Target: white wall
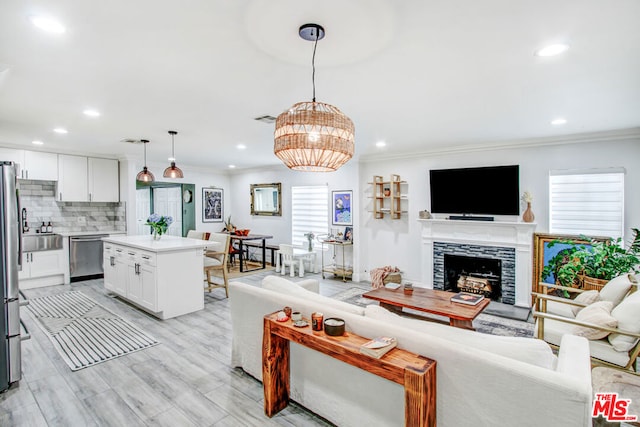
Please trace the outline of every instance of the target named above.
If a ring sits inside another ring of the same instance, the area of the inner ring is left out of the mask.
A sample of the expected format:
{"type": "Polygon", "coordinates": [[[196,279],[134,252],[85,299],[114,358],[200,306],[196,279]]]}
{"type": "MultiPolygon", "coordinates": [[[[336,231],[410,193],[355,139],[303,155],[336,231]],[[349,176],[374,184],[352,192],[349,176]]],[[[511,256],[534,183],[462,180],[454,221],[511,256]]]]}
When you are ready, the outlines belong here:
{"type": "MultiPolygon", "coordinates": [[[[358,165],[355,161],[351,161],[337,171],[322,173],[291,171],[284,166],[248,171],[240,171],[231,175],[231,204],[225,207],[225,219],[231,213],[233,224],[240,228],[250,229],[252,234],[265,234],[274,236],[268,242],[274,244],[291,243],[291,186],[302,186],[328,185],[329,196],[335,190],[354,190],[353,212],[357,213],[360,208],[360,202],[356,196],[359,188],[358,175],[358,165]],[[251,216],[250,211],[250,184],[282,183],[282,216],[251,216]]],[[[353,253],[353,266],[359,265],[358,258],[359,248],[354,244],[353,253]]],[[[358,232],[358,215],[354,215],[354,223],[353,227],[354,237],[358,232]]],[[[359,270],[355,269],[354,274],[354,280],[359,280],[355,273],[359,270]]],[[[344,226],[334,227],[344,229],[344,226]]]]}
{"type": "MultiPolygon", "coordinates": [[[[224,194],[225,216],[227,207],[230,203],[231,197],[229,189],[230,181],[227,171],[208,170],[200,168],[191,167],[187,165],[179,165],[185,175],[183,179],[169,179],[162,176],[167,164],[153,164],[149,163],[148,168],[154,175],[157,182],[172,182],[182,184],[196,184],[195,192],[193,196],[196,204],[196,230],[208,232],[220,232],[224,226],[223,222],[207,223],[202,223],[202,187],[209,187],[223,188],[224,194]]],[[[136,227],[135,202],[135,189],[136,185],[135,178],[143,166],[141,161],[121,159],[120,175],[121,193],[121,200],[127,202],[127,229],[129,234],[135,234],[136,227]]]]}
{"type": "MultiPolygon", "coordinates": [[[[630,239],[630,227],[640,227],[640,168],[637,163],[640,158],[640,138],[619,142],[594,142],[481,151],[441,155],[409,157],[400,159],[364,162],[360,164],[360,186],[359,197],[361,201],[359,233],[355,241],[360,249],[360,261],[361,277],[368,278],[370,269],[387,265],[398,266],[403,272],[403,279],[419,283],[421,276],[421,226],[418,220],[418,211],[430,208],[428,174],[430,169],[520,164],[520,192],[530,191],[534,198],[532,205],[537,225],[536,232],[548,232],[548,175],[550,170],[619,167],[625,167],[625,238],[630,239]],[[369,211],[372,207],[370,199],[371,189],[366,183],[372,181],[373,175],[382,175],[387,178],[392,173],[401,175],[402,179],[408,181],[408,215],[399,220],[383,219],[374,219],[369,211]]],[[[521,218],[505,217],[500,219],[520,220],[521,218]]],[[[521,206],[521,214],[527,207],[521,206]]]]}

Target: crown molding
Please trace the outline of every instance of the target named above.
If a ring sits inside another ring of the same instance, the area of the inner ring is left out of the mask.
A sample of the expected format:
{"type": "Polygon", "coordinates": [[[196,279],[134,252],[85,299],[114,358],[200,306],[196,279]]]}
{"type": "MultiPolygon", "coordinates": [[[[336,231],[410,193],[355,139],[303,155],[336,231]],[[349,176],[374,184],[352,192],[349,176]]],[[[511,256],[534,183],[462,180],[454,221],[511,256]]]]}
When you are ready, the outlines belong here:
{"type": "Polygon", "coordinates": [[[534,138],[482,143],[471,145],[463,145],[451,147],[435,147],[431,149],[412,152],[395,153],[384,153],[369,155],[363,155],[359,156],[359,162],[364,163],[385,160],[414,158],[484,151],[488,151],[502,149],[512,149],[584,143],[605,143],[617,142],[636,141],[640,139],[640,127],[624,129],[557,136],[534,138]]]}

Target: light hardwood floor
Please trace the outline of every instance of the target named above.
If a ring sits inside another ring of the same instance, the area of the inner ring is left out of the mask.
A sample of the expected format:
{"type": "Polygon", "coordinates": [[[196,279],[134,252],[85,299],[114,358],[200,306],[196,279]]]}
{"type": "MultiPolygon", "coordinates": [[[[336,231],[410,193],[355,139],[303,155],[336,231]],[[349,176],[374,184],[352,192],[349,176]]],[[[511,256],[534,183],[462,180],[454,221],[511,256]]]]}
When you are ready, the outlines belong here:
{"type": "MultiPolygon", "coordinates": [[[[40,328],[24,307],[21,316],[32,335],[32,339],[24,342],[22,364],[23,378],[18,387],[0,395],[0,426],[228,426],[327,426],[331,424],[294,403],[270,420],[264,415],[262,384],[241,370],[230,367],[231,331],[229,304],[222,289],[216,289],[205,297],[205,310],[163,321],[156,319],[106,293],[101,279],[25,291],[30,298],[72,290],[79,290],[124,318],[134,323],[161,342],[157,346],[74,372],[69,369],[40,328]]],[[[360,284],[333,280],[322,280],[321,276],[310,274],[304,278],[314,277],[321,281],[321,293],[328,296],[360,284]]],[[[236,279],[257,286],[267,272],[236,279]]]]}

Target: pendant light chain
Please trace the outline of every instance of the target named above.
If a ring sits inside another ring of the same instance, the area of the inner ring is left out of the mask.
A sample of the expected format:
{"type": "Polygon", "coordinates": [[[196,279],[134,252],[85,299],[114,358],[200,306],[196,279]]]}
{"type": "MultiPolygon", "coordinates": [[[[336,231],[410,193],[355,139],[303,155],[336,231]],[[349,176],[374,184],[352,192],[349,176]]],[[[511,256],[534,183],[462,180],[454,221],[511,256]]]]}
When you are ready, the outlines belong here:
{"type": "Polygon", "coordinates": [[[316,103],[316,97],[315,76],[315,60],[317,44],[318,44],[319,32],[320,31],[316,30],[316,38],[314,44],[312,59],[312,80],[313,94],[312,101],[316,103]]]}
{"type": "Polygon", "coordinates": [[[174,139],[175,133],[171,133],[172,139],[172,158],[174,162],[175,160],[175,156],[174,143],[174,139]]]}

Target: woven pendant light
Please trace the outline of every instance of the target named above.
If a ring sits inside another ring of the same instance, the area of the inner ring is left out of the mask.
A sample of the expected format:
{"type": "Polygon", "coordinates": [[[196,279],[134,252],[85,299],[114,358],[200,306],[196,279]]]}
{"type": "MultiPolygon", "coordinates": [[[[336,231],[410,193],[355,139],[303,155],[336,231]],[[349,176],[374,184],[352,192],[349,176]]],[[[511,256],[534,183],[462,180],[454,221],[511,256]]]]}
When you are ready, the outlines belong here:
{"type": "Polygon", "coordinates": [[[335,171],[351,159],[354,152],[355,129],[352,121],[336,107],[327,103],[316,102],[315,95],[315,56],[317,41],[323,38],[325,33],[322,26],[315,24],[305,24],[299,28],[300,37],[306,40],[314,41],[314,47],[312,61],[312,70],[313,98],[312,102],[298,102],[277,117],[274,135],[274,153],[289,169],[305,171],[335,171]]]}
{"type": "Polygon", "coordinates": [[[183,178],[183,173],[181,169],[177,167],[175,162],[174,141],[174,136],[178,133],[175,131],[167,131],[171,135],[172,141],[172,152],[171,163],[169,167],[164,170],[163,177],[168,178],[183,178]]]}
{"type": "Polygon", "coordinates": [[[144,146],[144,166],[142,170],[137,174],[136,179],[137,181],[144,182],[154,182],[155,178],[153,174],[149,171],[146,165],[146,144],[150,143],[149,142],[148,140],[141,140],[144,146]]]}

